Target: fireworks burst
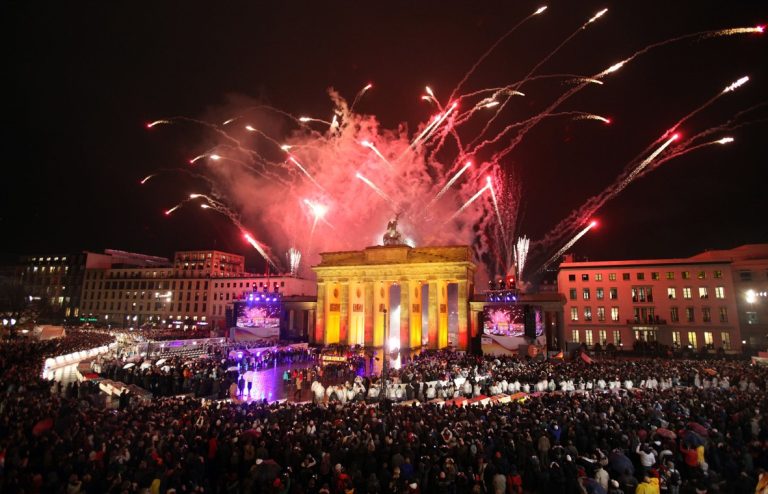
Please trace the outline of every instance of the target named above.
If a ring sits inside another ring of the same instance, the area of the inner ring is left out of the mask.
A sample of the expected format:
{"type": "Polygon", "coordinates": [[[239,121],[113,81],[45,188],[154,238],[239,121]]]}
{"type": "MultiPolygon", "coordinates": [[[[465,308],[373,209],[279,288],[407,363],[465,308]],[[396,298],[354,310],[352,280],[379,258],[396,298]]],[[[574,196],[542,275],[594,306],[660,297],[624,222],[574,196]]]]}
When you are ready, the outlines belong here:
{"type": "MultiPolygon", "coordinates": [[[[650,51],[679,41],[764,32],[762,26],[693,33],[651,44],[596,74],[538,74],[541,67],[599,19],[607,18],[605,9],[593,14],[515,82],[461,93],[479,66],[519,27],[545,11],[545,5],[520,20],[474,62],[447,98],[441,98],[427,85],[423,98],[433,113],[411,133],[404,124],[394,129],[383,128],[375,117],[354,111],[374,85],[368,84],[358,91],[350,104],[334,90],[329,90],[331,120],[291,114],[265,105],[238,111],[235,117],[215,119],[220,125],[186,117],[172,117],[148,123],[147,128],[172,124],[197,126],[210,133],[218,145],[190,152],[192,168],[210,187],[206,194],[194,194],[164,212],[168,216],[189,200],[202,201],[199,207],[216,211],[230,219],[250,245],[277,269],[278,261],[260,238],[267,238],[272,246],[289,248],[286,258],[291,274],[297,272],[301,256],[299,246],[312,263],[320,251],[360,249],[380,240],[383,225],[397,215],[403,235],[421,245],[455,243],[472,244],[476,259],[485,263],[490,271],[523,274],[529,251],[539,250],[542,258],[571,237],[543,266],[551,264],[595,225],[587,222],[600,207],[638,178],[670,160],[705,146],[730,143],[734,138],[716,136],[712,133],[733,130],[747,122],[733,122],[696,133],[687,129],[685,141],[675,129],[724,95],[744,85],[749,77],[742,77],[677,122],[624,167],[624,171],[606,190],[569,215],[538,243],[515,235],[522,205],[522,187],[506,157],[515,150],[525,136],[543,120],[555,117],[611,123],[611,119],[591,112],[560,108],[567,100],[588,86],[598,91],[607,77],[650,51]],[[495,127],[495,120],[508,117],[514,98],[537,92],[540,84],[553,84],[553,80],[566,90],[550,101],[537,94],[537,108],[495,127]],[[242,224],[259,225],[258,234],[242,224]],[[281,134],[272,129],[287,127],[291,130],[281,134]]],[[[154,173],[141,180],[142,185],[153,177],[154,173]]]]}
{"type": "Polygon", "coordinates": [[[557,260],[569,249],[581,238],[590,230],[597,225],[597,221],[591,221],[588,225],[581,230],[550,258],[543,264],[539,271],[543,271],[544,270],[557,260]]]}
{"type": "Polygon", "coordinates": [[[298,249],[291,247],[286,254],[286,260],[287,258],[290,274],[293,276],[297,276],[298,273],[302,255],[298,249]]]}
{"type": "Polygon", "coordinates": [[[516,277],[518,280],[522,280],[530,243],[530,239],[524,235],[518,238],[515,248],[514,246],[514,252],[516,271],[516,277]]]}

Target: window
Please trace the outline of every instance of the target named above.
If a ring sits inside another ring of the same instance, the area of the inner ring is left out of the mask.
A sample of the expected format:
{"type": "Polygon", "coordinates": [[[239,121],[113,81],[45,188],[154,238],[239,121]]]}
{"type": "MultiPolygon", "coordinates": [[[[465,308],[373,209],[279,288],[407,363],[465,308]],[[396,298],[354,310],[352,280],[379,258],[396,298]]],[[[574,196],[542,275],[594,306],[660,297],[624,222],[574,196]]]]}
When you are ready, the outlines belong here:
{"type": "Polygon", "coordinates": [[[688,340],[689,346],[690,346],[694,349],[698,348],[697,343],[697,337],[695,332],[692,331],[688,333],[688,340]]]}
{"type": "Polygon", "coordinates": [[[641,323],[652,324],[655,318],[655,307],[634,307],[633,310],[635,323],[641,323]]]}
{"type": "Polygon", "coordinates": [[[607,331],[605,330],[600,330],[599,333],[599,342],[601,345],[605,345],[607,342],[607,331]]]}
{"type": "Polygon", "coordinates": [[[679,322],[679,311],[677,307],[672,307],[670,310],[670,320],[673,322],[679,322]]]}
{"type": "Polygon", "coordinates": [[[613,333],[613,341],[616,346],[621,345],[622,340],[621,339],[621,334],[619,330],[614,330],[613,333]]]}
{"type": "Polygon", "coordinates": [[[582,274],[581,276],[581,280],[584,281],[589,281],[589,274],[582,274]]]}
{"type": "Polygon", "coordinates": [[[568,280],[571,281],[575,281],[575,274],[569,274],[568,276],[568,280]]]}
{"type": "Polygon", "coordinates": [[[651,279],[654,280],[660,280],[660,273],[658,272],[651,272],[651,279]]]}
{"type": "Polygon", "coordinates": [[[718,287],[715,287],[715,297],[718,299],[724,299],[724,287],[720,286],[716,286],[718,287]]]}
{"type": "Polygon", "coordinates": [[[672,287],[671,287],[667,289],[668,299],[673,300],[677,299],[676,298],[676,288],[672,287]]]}
{"type": "Polygon", "coordinates": [[[617,307],[611,307],[611,321],[615,322],[619,321],[619,308],[617,307]]]}
{"type": "Polygon", "coordinates": [[[653,300],[652,287],[632,287],[632,301],[635,302],[645,303],[646,302],[652,302],[653,300]]]}
{"type": "Polygon", "coordinates": [[[644,273],[639,272],[637,273],[636,274],[636,279],[639,280],[644,280],[644,273]]]}
{"type": "Polygon", "coordinates": [[[702,310],[702,318],[703,322],[711,322],[711,309],[708,307],[703,307],[702,310]]]}
{"type": "Polygon", "coordinates": [[[675,278],[675,273],[673,272],[666,272],[666,279],[669,280],[674,280],[675,278]]]}
{"type": "Polygon", "coordinates": [[[629,281],[630,279],[630,273],[623,273],[622,275],[622,279],[625,281],[629,281]]]}
{"type": "Polygon", "coordinates": [[[601,306],[600,306],[598,307],[597,308],[597,320],[602,322],[605,321],[605,307],[601,306]]]}
{"type": "Polygon", "coordinates": [[[672,337],[673,345],[678,347],[681,345],[680,332],[678,331],[673,331],[672,333],[672,337]]]}
{"type": "Polygon", "coordinates": [[[588,288],[584,288],[583,291],[583,299],[586,300],[590,300],[590,289],[588,288]]]}
{"type": "Polygon", "coordinates": [[[711,332],[704,332],[704,342],[705,346],[713,346],[714,344],[713,337],[713,333],[711,332]]]}
{"type": "Polygon", "coordinates": [[[579,330],[572,330],[572,337],[571,335],[572,342],[579,343],[580,341],[579,334],[579,330]]]}
{"type": "Polygon", "coordinates": [[[691,294],[691,288],[689,287],[684,287],[683,290],[683,299],[691,299],[692,295],[691,294]]]}
{"type": "Polygon", "coordinates": [[[578,315],[578,308],[576,307],[571,307],[570,311],[571,313],[571,321],[577,321],[579,320],[578,315]]]}
{"type": "Polygon", "coordinates": [[[604,298],[604,289],[602,288],[596,288],[596,299],[599,300],[603,300],[604,298]]]}
{"type": "Polygon", "coordinates": [[[748,311],[746,314],[747,324],[758,324],[758,319],[757,312],[748,311]]]}
{"type": "Polygon", "coordinates": [[[586,343],[588,346],[592,346],[593,344],[593,331],[591,330],[585,330],[586,342],[586,343]]]}
{"type": "Polygon", "coordinates": [[[592,311],[590,306],[585,306],[584,309],[584,320],[587,321],[591,321],[592,319],[592,311]]]}
{"type": "Polygon", "coordinates": [[[576,300],[577,296],[577,291],[575,288],[571,288],[570,290],[569,288],[569,296],[570,300],[576,300]]]}
{"type": "Polygon", "coordinates": [[[722,332],[721,335],[721,340],[722,348],[725,350],[729,350],[731,349],[730,338],[730,333],[728,332],[722,332]]]}
{"type": "Polygon", "coordinates": [[[594,276],[594,280],[597,281],[602,281],[603,279],[602,273],[596,273],[594,276]]]}
{"type": "Polygon", "coordinates": [[[708,291],[707,287],[700,287],[698,288],[699,298],[702,299],[707,299],[708,297],[708,291]]]}
{"type": "MultiPolygon", "coordinates": [[[[722,277],[722,271],[720,270],[717,270],[713,271],[713,278],[717,279],[721,279],[722,277]]],[[[728,333],[723,333],[726,334],[728,333]]]]}
{"type": "Polygon", "coordinates": [[[686,307],[686,318],[687,322],[694,322],[695,318],[694,317],[694,308],[692,307],[686,307]]]}
{"type": "Polygon", "coordinates": [[[727,308],[725,307],[720,307],[719,310],[719,321],[722,322],[727,322],[728,320],[727,308]]]}
{"type": "Polygon", "coordinates": [[[684,271],[681,273],[682,279],[688,280],[686,279],[690,279],[690,272],[688,271],[684,271]]]}
{"type": "Polygon", "coordinates": [[[618,298],[617,292],[617,288],[610,288],[609,291],[609,299],[610,299],[614,300],[618,298]]]}
{"type": "Polygon", "coordinates": [[[609,273],[609,281],[616,281],[617,277],[616,278],[616,273],[609,273]]]}
{"type": "Polygon", "coordinates": [[[752,272],[750,271],[740,271],[739,273],[739,277],[741,281],[752,281],[752,272]]]}

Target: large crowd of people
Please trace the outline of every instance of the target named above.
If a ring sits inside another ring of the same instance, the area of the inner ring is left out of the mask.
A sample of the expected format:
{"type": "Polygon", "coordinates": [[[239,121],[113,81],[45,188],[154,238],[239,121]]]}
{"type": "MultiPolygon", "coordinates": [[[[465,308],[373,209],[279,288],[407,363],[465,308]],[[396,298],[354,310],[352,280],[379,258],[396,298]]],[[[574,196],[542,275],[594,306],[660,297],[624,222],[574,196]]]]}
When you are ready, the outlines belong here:
{"type": "Polygon", "coordinates": [[[639,360],[569,361],[534,361],[426,351],[401,367],[390,371],[387,385],[375,376],[350,377],[349,384],[330,384],[319,373],[310,377],[314,400],[272,402],[178,397],[174,386],[151,401],[136,401],[116,409],[74,393],[51,393],[51,383],[41,380],[39,362],[51,349],[48,343],[1,343],[0,364],[2,379],[0,406],[0,493],[179,493],[183,492],[348,494],[353,493],[443,493],[674,494],[717,492],[745,494],[768,490],[768,369],[740,361],[639,360]],[[489,395],[518,393],[520,399],[462,407],[440,404],[437,399],[489,395]],[[419,400],[393,406],[384,394],[395,400],[419,400]],[[323,386],[322,396],[313,392],[323,386]]]}

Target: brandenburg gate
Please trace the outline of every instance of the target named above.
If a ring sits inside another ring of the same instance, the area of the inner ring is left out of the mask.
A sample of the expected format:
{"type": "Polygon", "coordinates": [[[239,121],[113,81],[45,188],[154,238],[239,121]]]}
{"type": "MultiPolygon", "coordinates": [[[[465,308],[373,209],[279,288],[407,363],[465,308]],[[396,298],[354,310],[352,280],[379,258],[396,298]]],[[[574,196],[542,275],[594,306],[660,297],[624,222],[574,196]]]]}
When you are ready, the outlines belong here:
{"type": "Polygon", "coordinates": [[[415,248],[402,244],[369,247],[361,251],[321,253],[321,263],[312,267],[317,276],[317,313],[315,331],[310,337],[310,341],[321,344],[342,344],[382,347],[387,340],[388,348],[443,348],[450,345],[459,349],[467,349],[469,324],[468,301],[472,297],[475,269],[469,246],[423,247],[415,248]]]}

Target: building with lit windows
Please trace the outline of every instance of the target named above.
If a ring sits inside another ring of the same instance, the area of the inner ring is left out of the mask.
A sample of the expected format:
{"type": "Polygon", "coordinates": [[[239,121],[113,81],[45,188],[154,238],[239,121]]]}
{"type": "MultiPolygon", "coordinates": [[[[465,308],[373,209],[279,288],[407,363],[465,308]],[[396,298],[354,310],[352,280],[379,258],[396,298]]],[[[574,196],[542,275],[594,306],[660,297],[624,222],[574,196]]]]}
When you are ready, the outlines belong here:
{"type": "Polygon", "coordinates": [[[742,342],[753,350],[766,350],[768,346],[768,244],[750,244],[727,250],[709,251],[696,256],[700,258],[709,258],[726,259],[730,261],[738,313],[738,318],[742,342]]]}
{"type": "Polygon", "coordinates": [[[148,266],[153,265],[169,265],[169,259],[108,249],[103,253],[97,253],[85,251],[67,254],[31,256],[23,257],[18,268],[18,279],[33,301],[40,300],[51,306],[62,317],[70,320],[78,319],[86,270],[103,269],[116,265],[148,266]]]}
{"type": "Polygon", "coordinates": [[[240,275],[245,272],[244,257],[240,255],[214,250],[208,250],[204,251],[181,251],[175,253],[173,266],[177,276],[182,277],[194,278],[211,277],[228,277],[240,275]]]}
{"type": "Polygon", "coordinates": [[[566,341],[571,344],[613,344],[630,350],[638,341],[653,342],[683,348],[700,349],[705,346],[732,352],[742,351],[742,339],[747,338],[756,346],[765,346],[765,327],[766,307],[768,291],[768,244],[737,247],[731,250],[705,252],[689,258],[620,261],[576,262],[567,255],[558,272],[559,292],[565,296],[564,325],[566,341]]]}
{"type": "Polygon", "coordinates": [[[221,330],[228,328],[227,310],[231,310],[235,301],[242,300],[252,291],[280,291],[288,302],[292,296],[315,296],[315,284],[311,281],[284,275],[267,277],[244,272],[244,256],[217,251],[184,251],[175,253],[173,265],[166,261],[166,266],[130,266],[124,263],[85,269],[79,313],[87,321],[115,327],[135,328],[147,325],[191,329],[202,329],[207,328],[221,330]]]}

